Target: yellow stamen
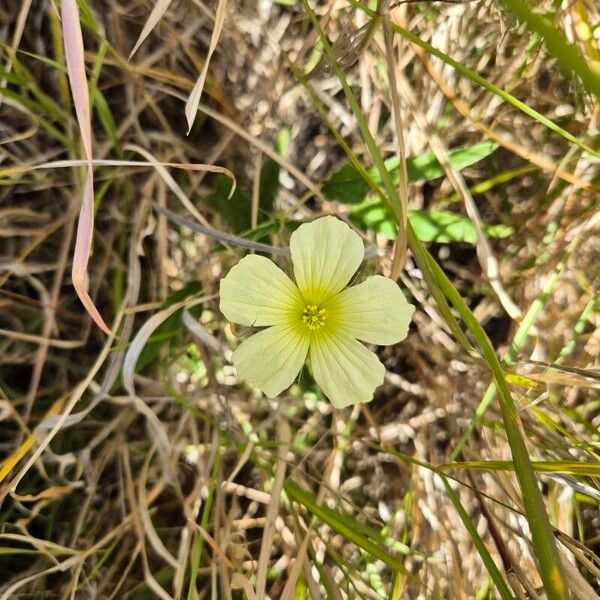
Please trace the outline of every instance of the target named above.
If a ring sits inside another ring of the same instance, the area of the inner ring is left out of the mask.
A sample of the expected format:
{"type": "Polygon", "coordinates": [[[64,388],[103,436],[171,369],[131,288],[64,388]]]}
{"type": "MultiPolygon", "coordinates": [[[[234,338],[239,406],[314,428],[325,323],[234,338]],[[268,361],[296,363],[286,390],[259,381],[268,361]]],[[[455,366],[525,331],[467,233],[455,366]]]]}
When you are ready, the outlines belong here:
{"type": "Polygon", "coordinates": [[[310,304],[305,306],[303,313],[302,320],[304,324],[309,330],[313,331],[319,329],[324,326],[326,318],[325,315],[325,309],[313,304],[310,304]]]}

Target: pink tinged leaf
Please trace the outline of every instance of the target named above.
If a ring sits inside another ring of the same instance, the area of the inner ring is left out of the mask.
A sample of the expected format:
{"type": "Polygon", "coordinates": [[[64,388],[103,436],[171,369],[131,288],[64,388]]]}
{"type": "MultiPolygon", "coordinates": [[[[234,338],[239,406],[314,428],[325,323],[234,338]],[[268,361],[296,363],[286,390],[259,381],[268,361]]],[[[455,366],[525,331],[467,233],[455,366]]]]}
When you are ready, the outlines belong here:
{"type": "Polygon", "coordinates": [[[93,173],[89,169],[84,190],[84,196],[79,217],[72,269],[72,280],[74,288],[83,305],[99,328],[107,334],[111,334],[110,328],[106,324],[89,295],[87,288],[87,267],[89,259],[93,232],[94,209],[93,204],[93,173]]]}
{"type": "Polygon", "coordinates": [[[207,56],[202,70],[186,103],[185,110],[185,114],[188,126],[188,134],[192,128],[198,109],[209,65],[210,60],[219,40],[224,23],[226,11],[227,0],[219,0],[215,16],[215,21],[207,56]]]}
{"type": "Polygon", "coordinates": [[[91,125],[89,99],[87,81],[85,71],[83,39],[76,0],[62,0],[61,5],[61,11],[64,46],[69,80],[86,157],[90,162],[92,157],[91,140],[91,125]]]}
{"type": "Polygon", "coordinates": [[[61,7],[62,28],[68,75],[88,168],[77,229],[72,271],[73,286],[80,300],[98,327],[109,335],[110,329],[103,320],[87,291],[87,268],[89,260],[93,235],[94,217],[94,205],[91,122],[89,96],[85,69],[83,39],[76,0],[62,0],[61,7]]]}

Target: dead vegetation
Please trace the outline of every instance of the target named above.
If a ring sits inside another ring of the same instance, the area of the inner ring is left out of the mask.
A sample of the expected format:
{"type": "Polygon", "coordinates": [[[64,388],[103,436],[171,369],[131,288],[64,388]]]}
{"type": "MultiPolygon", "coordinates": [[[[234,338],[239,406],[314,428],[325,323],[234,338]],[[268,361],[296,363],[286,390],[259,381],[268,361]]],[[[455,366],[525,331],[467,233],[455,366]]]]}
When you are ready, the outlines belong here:
{"type": "MultiPolygon", "coordinates": [[[[516,598],[544,598],[501,414],[486,363],[467,354],[446,323],[410,251],[399,280],[418,308],[407,342],[379,352],[389,374],[372,403],[334,412],[305,371],[288,393],[272,402],[235,378],[230,352],[245,333],[227,323],[218,310],[218,281],[246,251],[226,239],[194,232],[169,218],[164,207],[199,225],[285,249],[292,223],[330,212],[357,224],[353,205],[326,193],[326,179],[348,160],[288,61],[307,72],[317,100],[365,167],[374,165],[352,112],[301,3],[174,0],[128,60],[154,2],[84,1],[80,12],[92,112],[95,224],[88,293],[113,333],[104,335],[79,303],[70,278],[87,162],[68,80],[59,13],[55,3],[6,1],[0,8],[0,426],[0,598],[500,598],[465,520],[481,538],[516,598]],[[188,136],[184,109],[210,48],[219,6],[225,21],[210,61],[197,115],[188,136]],[[235,178],[238,192],[228,201],[229,178],[235,178]]],[[[407,158],[433,151],[442,167],[441,177],[416,177],[408,187],[411,210],[444,211],[467,217],[477,234],[473,241],[430,241],[428,246],[490,338],[505,367],[563,559],[566,582],[574,598],[595,599],[600,591],[598,454],[600,339],[597,300],[599,275],[598,158],[397,34],[389,55],[380,25],[353,56],[351,35],[369,23],[368,15],[338,1],[317,4],[321,23],[339,53],[346,47],[344,70],[384,159],[398,155],[398,131],[390,115],[399,108],[407,158]],[[499,147],[466,167],[453,167],[451,151],[490,141],[499,147]],[[396,72],[399,103],[389,93],[387,64],[396,72]],[[489,224],[505,226],[508,236],[487,235],[489,224]]],[[[598,145],[598,103],[509,12],[486,0],[461,3],[406,3],[393,10],[393,20],[595,149],[598,145]]],[[[543,4],[559,27],[591,63],[598,58],[600,13],[592,1],[543,4]]],[[[363,271],[391,273],[393,244],[381,229],[362,227],[371,255],[363,271]]]]}

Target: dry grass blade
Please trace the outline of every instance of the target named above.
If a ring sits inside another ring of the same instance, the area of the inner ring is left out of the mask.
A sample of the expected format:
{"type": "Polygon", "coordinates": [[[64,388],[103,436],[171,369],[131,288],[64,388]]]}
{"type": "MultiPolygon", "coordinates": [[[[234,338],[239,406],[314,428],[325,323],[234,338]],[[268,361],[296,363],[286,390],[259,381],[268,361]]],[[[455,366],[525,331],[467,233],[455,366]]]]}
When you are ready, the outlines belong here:
{"type": "Polygon", "coordinates": [[[279,508],[283,487],[287,465],[286,461],[292,434],[288,423],[283,419],[278,426],[278,460],[275,471],[275,475],[271,494],[272,498],[266,514],[266,525],[263,531],[263,534],[257,568],[255,591],[257,600],[263,600],[265,597],[265,588],[267,573],[272,546],[273,538],[275,531],[275,522],[279,513],[279,508]]]}
{"type": "Polygon", "coordinates": [[[217,355],[221,353],[221,346],[218,339],[206,331],[191,314],[187,308],[184,308],[182,314],[182,322],[190,332],[195,336],[198,341],[206,346],[206,347],[217,355]]]}
{"type": "Polygon", "coordinates": [[[129,61],[131,59],[141,45],[158,23],[171,4],[172,0],[157,0],[148,18],[143,27],[141,32],[132,49],[129,55],[129,61]]]}
{"type": "Polygon", "coordinates": [[[257,600],[254,590],[250,581],[241,573],[237,572],[232,575],[231,582],[231,588],[234,590],[243,590],[248,600],[257,600]]]}
{"type": "MultiPolygon", "coordinates": [[[[66,229],[59,255],[58,262],[52,287],[48,301],[48,309],[45,316],[44,326],[42,330],[42,337],[49,338],[53,329],[56,329],[56,307],[60,295],[60,291],[67,265],[68,257],[72,240],[73,230],[73,225],[75,218],[75,212],[73,209],[71,217],[65,226],[66,229]]],[[[49,344],[42,344],[39,348],[37,354],[36,359],[25,402],[25,411],[24,418],[27,422],[30,416],[34,400],[40,385],[43,369],[47,358],[48,352],[49,344]]]]}
{"type": "MultiPolygon", "coordinates": [[[[92,159],[92,166],[97,166],[152,167],[156,169],[168,167],[193,172],[207,172],[223,174],[230,178],[232,182],[232,189],[231,193],[235,192],[236,182],[235,178],[232,172],[227,168],[209,164],[165,162],[158,161],[149,153],[143,149],[133,145],[124,147],[146,157],[148,161],[141,161],[114,159],[92,159]]],[[[89,164],[87,160],[63,160],[57,161],[44,162],[39,164],[23,165],[0,169],[0,178],[6,178],[31,172],[41,170],[50,170],[60,168],[67,168],[79,166],[86,166],[89,164]]],[[[162,175],[166,171],[158,171],[162,175]]]]}
{"type": "Polygon", "coordinates": [[[122,460],[125,476],[125,491],[128,503],[132,513],[132,517],[141,548],[144,577],[145,582],[153,593],[162,600],[174,600],[164,589],[155,578],[150,567],[144,541],[145,535],[143,520],[140,514],[138,503],[135,493],[128,449],[126,444],[122,444],[121,450],[122,460]]]}
{"type": "MultiPolygon", "coordinates": [[[[231,119],[206,105],[200,102],[197,109],[229,128],[238,135],[250,143],[279,164],[285,169],[318,198],[322,200],[326,200],[318,186],[305,175],[303,171],[292,165],[289,161],[282,157],[267,144],[246,131],[231,119]]],[[[172,91],[173,96],[181,98],[181,94],[172,91]]]]}
{"type": "MultiPolygon", "coordinates": [[[[4,460],[0,470],[0,483],[11,473],[20,461],[34,446],[36,442],[36,437],[35,433],[31,433],[25,440],[15,451],[4,460]]],[[[47,412],[45,416],[48,417],[58,414],[64,403],[62,399],[55,402],[47,412]]]]}
{"type": "MultiPolygon", "coordinates": [[[[15,491],[20,482],[55,437],[60,431],[64,423],[78,402],[81,398],[104,363],[112,347],[115,338],[114,330],[107,339],[102,350],[86,376],[74,389],[70,394],[69,398],[64,404],[64,409],[61,413],[54,426],[45,436],[35,440],[37,442],[37,446],[27,462],[5,487],[0,493],[0,504],[8,492],[9,493],[15,491]]],[[[113,325],[114,328],[118,328],[121,318],[120,314],[113,325]]]]}
{"type": "MultiPolygon", "coordinates": [[[[154,551],[166,562],[175,569],[178,567],[178,561],[168,550],[160,538],[153,523],[148,506],[150,502],[146,488],[149,466],[154,454],[151,450],[147,456],[140,474],[137,491],[139,515],[144,531],[145,535],[148,539],[154,551]]],[[[161,485],[157,492],[151,495],[155,497],[163,486],[161,485]]]]}
{"type": "MultiPolygon", "coordinates": [[[[32,0],[25,0],[22,2],[13,36],[9,55],[5,67],[6,74],[8,74],[12,71],[14,57],[22,37],[26,21],[32,4],[32,0]]],[[[7,79],[3,77],[0,81],[0,88],[4,88],[7,84],[7,79]]],[[[0,94],[0,107],[3,99],[0,94]]],[[[21,139],[26,139],[21,137],[14,140],[21,139]]]]}
{"type": "MultiPolygon", "coordinates": [[[[136,145],[129,145],[124,148],[137,152],[143,156],[154,166],[161,177],[169,188],[179,199],[188,211],[201,223],[208,225],[207,221],[199,212],[166,169],[150,152],[136,145]]],[[[232,187],[228,194],[232,195],[235,191],[236,181],[232,173],[227,169],[221,167],[210,165],[194,165],[192,170],[205,171],[225,174],[231,178],[232,182],[232,187]]],[[[186,166],[191,169],[192,165],[186,166]]]]}
{"type": "Polygon", "coordinates": [[[219,231],[213,228],[200,225],[181,216],[168,209],[162,207],[158,205],[154,205],[154,209],[160,214],[164,215],[172,222],[188,228],[196,232],[211,238],[222,243],[250,250],[263,252],[288,257],[292,257],[288,248],[279,248],[266,244],[245,239],[225,232],[219,231]]]}
{"type": "Polygon", "coordinates": [[[84,344],[84,340],[63,340],[51,339],[44,336],[40,336],[7,330],[0,329],[0,335],[10,339],[19,340],[36,344],[43,346],[46,345],[50,347],[66,349],[72,349],[80,347],[84,344]]]}
{"type": "Polygon", "coordinates": [[[124,388],[132,397],[136,396],[134,381],[134,375],[138,359],[144,347],[155,330],[170,316],[177,311],[183,308],[190,308],[203,302],[207,299],[203,297],[202,298],[188,299],[172,305],[160,311],[147,320],[137,333],[131,343],[124,358],[122,370],[124,388]]]}
{"type": "Polygon", "coordinates": [[[398,194],[400,201],[400,216],[398,224],[398,231],[391,270],[391,278],[397,280],[405,264],[408,244],[407,226],[408,220],[408,179],[406,159],[406,149],[404,140],[405,132],[400,105],[400,96],[398,92],[398,87],[396,73],[397,68],[394,56],[393,36],[390,24],[386,19],[384,26],[384,35],[386,54],[387,73],[397,141],[400,165],[399,172],[399,187],[398,194]]]}
{"type": "Polygon", "coordinates": [[[106,334],[110,335],[110,330],[99,313],[88,292],[87,285],[87,270],[93,238],[94,222],[94,196],[92,154],[92,141],[90,107],[87,81],[85,71],[84,48],[78,8],[76,0],[64,0],[61,4],[62,27],[68,74],[87,164],[87,172],[83,192],[82,201],[77,228],[76,241],[73,259],[72,274],[73,285],[82,303],[94,321],[106,334]]]}
{"type": "Polygon", "coordinates": [[[211,57],[217,46],[225,20],[227,5],[227,0],[218,0],[215,16],[215,19],[208,52],[201,72],[190,94],[185,106],[185,112],[188,128],[188,135],[192,127],[198,110],[211,57]]]}

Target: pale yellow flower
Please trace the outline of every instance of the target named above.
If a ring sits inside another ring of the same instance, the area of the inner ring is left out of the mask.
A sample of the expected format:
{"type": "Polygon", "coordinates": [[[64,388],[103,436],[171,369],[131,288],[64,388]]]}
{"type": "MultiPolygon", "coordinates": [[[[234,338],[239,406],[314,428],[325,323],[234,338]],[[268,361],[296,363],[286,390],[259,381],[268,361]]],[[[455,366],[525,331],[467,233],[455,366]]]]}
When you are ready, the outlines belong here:
{"type": "Polygon", "coordinates": [[[295,283],[275,264],[264,256],[248,255],[232,268],[220,284],[220,309],[229,321],[243,325],[266,328],[242,342],[232,356],[239,377],[257,387],[269,397],[275,397],[291,385],[308,358],[315,381],[336,408],[372,400],[375,389],[384,381],[385,368],[375,354],[357,340],[378,345],[392,345],[404,339],[414,311],[395,282],[382,276],[373,276],[358,285],[346,288],[364,258],[364,245],[359,235],[337,218],[328,216],[300,226],[292,235],[290,245],[295,283]]]}

